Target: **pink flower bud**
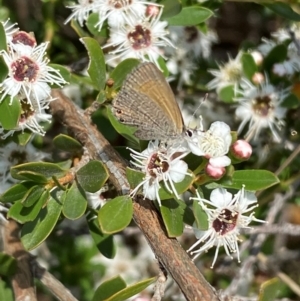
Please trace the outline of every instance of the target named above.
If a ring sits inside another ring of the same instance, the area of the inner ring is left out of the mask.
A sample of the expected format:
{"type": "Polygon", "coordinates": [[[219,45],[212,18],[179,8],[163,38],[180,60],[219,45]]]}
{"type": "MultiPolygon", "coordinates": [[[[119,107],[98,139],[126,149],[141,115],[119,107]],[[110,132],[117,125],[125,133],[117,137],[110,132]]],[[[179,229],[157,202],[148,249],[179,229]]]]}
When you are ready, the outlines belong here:
{"type": "Polygon", "coordinates": [[[208,164],[205,169],[206,174],[210,177],[216,180],[220,179],[225,173],[225,167],[216,167],[208,163],[208,164]]]}
{"type": "Polygon", "coordinates": [[[252,148],[250,144],[247,141],[243,140],[237,140],[231,147],[232,153],[236,159],[243,160],[248,160],[252,153],[252,148]]]}
{"type": "Polygon", "coordinates": [[[146,16],[149,17],[155,17],[159,15],[160,10],[159,6],[155,5],[148,5],[146,9],[146,16]]]}
{"type": "Polygon", "coordinates": [[[256,84],[261,84],[265,82],[265,77],[262,73],[258,72],[257,72],[253,74],[252,79],[253,83],[256,84]]]}

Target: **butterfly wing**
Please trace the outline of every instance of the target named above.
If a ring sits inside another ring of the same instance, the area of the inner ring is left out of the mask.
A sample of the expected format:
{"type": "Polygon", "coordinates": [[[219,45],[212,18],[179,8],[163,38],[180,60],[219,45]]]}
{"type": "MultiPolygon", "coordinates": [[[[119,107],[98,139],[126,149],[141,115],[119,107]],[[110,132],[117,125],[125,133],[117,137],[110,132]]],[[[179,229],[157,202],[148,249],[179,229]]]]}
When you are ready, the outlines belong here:
{"type": "Polygon", "coordinates": [[[145,140],[159,139],[164,140],[175,138],[182,134],[184,125],[181,113],[172,91],[169,85],[160,71],[153,63],[142,63],[130,73],[124,82],[123,87],[113,101],[113,112],[120,122],[125,124],[137,126],[139,130],[134,134],[139,138],[145,140]]]}

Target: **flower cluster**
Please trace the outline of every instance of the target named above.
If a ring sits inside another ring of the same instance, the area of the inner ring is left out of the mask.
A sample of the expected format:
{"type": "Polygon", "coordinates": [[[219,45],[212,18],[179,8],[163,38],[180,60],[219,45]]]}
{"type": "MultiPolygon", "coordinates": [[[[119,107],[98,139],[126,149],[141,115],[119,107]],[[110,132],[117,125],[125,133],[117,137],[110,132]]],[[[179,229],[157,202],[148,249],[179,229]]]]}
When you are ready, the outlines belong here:
{"type": "MultiPolygon", "coordinates": [[[[140,153],[131,149],[132,164],[146,174],[144,179],[130,194],[135,195],[143,186],[143,194],[145,198],[158,201],[161,206],[159,191],[161,187],[160,183],[163,182],[166,190],[175,195],[176,198],[180,198],[174,184],[182,182],[186,175],[189,175],[187,165],[182,159],[191,152],[195,155],[202,157],[207,161],[205,172],[210,179],[220,179],[226,172],[225,167],[231,165],[231,160],[228,155],[232,141],[230,129],[226,123],[222,122],[214,122],[207,131],[203,130],[201,124],[201,130],[188,130],[191,134],[186,137],[183,141],[167,145],[161,144],[157,141],[154,142],[150,141],[147,149],[140,153]]],[[[249,149],[249,144],[243,146],[239,145],[233,148],[234,157],[243,160],[247,160],[252,153],[245,157],[245,148],[249,149]]]]}
{"type": "Polygon", "coordinates": [[[77,4],[69,7],[73,12],[65,22],[69,22],[72,18],[77,20],[82,27],[85,20],[86,21],[91,13],[97,13],[99,21],[96,26],[100,32],[106,21],[109,27],[109,37],[108,42],[102,47],[112,49],[107,56],[107,63],[114,65],[127,58],[136,58],[145,61],[150,61],[158,65],[158,58],[163,55],[163,48],[167,46],[174,47],[170,40],[167,38],[168,32],[166,29],[167,25],[166,21],[160,21],[163,7],[155,3],[137,0],[132,1],[124,0],[95,0],[93,1],[79,0],[77,4]]]}
{"type": "Polygon", "coordinates": [[[241,122],[237,133],[242,133],[248,123],[248,130],[245,134],[245,138],[249,141],[252,139],[258,141],[263,130],[269,129],[272,135],[272,140],[277,143],[283,141],[282,136],[279,131],[284,124],[289,105],[293,107],[291,99],[297,97],[297,77],[300,71],[299,54],[299,43],[300,33],[299,24],[293,24],[289,30],[285,29],[281,29],[271,35],[273,39],[262,39],[262,43],[256,48],[258,49],[245,52],[240,51],[234,59],[230,58],[228,62],[222,65],[218,65],[219,69],[213,69],[208,71],[215,77],[206,85],[210,89],[215,89],[221,99],[227,102],[232,101],[236,107],[235,115],[241,122]],[[278,60],[272,53],[278,53],[278,60]],[[231,94],[234,96],[229,100],[231,94]],[[227,93],[228,97],[224,97],[227,93]]]}
{"type": "Polygon", "coordinates": [[[8,75],[0,85],[1,89],[0,102],[7,100],[11,106],[14,100],[20,103],[21,111],[17,124],[14,128],[7,131],[1,125],[0,130],[3,139],[19,131],[23,131],[27,129],[32,132],[41,135],[46,134],[40,122],[51,122],[51,115],[47,114],[45,110],[53,99],[51,96],[51,90],[50,85],[57,85],[61,87],[66,83],[59,71],[49,65],[49,59],[45,57],[48,42],[38,45],[33,35],[27,32],[21,31],[17,28],[16,24],[10,25],[9,20],[2,23],[5,31],[7,44],[7,49],[0,52],[8,69],[8,75]]]}

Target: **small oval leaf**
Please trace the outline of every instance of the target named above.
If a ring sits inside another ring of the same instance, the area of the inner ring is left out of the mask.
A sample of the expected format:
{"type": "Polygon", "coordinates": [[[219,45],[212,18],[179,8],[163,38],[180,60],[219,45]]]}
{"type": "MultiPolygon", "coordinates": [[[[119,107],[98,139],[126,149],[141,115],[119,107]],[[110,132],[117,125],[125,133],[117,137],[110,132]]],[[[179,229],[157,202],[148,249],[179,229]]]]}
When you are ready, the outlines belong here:
{"type": "Polygon", "coordinates": [[[182,201],[173,199],[167,199],[169,200],[164,200],[164,202],[162,202],[162,206],[160,207],[160,211],[166,227],[168,234],[169,237],[175,237],[179,236],[183,233],[184,227],[183,219],[184,215],[184,210],[186,206],[182,201]]]}
{"type": "Polygon", "coordinates": [[[225,182],[223,183],[222,184],[222,180],[218,183],[222,185],[222,187],[229,188],[237,189],[241,189],[243,185],[245,185],[245,189],[249,191],[255,191],[265,189],[277,184],[280,182],[278,178],[271,172],[266,170],[238,170],[233,173],[231,181],[232,181],[230,184],[225,182]]]}
{"type": "Polygon", "coordinates": [[[164,19],[168,22],[169,25],[184,26],[191,26],[199,24],[206,21],[208,19],[213,15],[212,11],[204,7],[195,6],[192,6],[188,7],[184,7],[180,12],[180,13],[172,17],[164,19]]]}
{"type": "Polygon", "coordinates": [[[22,180],[23,179],[22,175],[20,176],[19,177],[19,173],[26,172],[30,173],[31,172],[37,175],[41,175],[45,177],[46,179],[50,179],[54,176],[58,177],[58,178],[63,176],[65,175],[67,171],[62,169],[59,165],[53,163],[45,162],[33,162],[29,163],[26,163],[15,166],[11,168],[11,175],[16,179],[22,180]]]}
{"type": "Polygon", "coordinates": [[[129,225],[131,221],[133,213],[133,206],[131,198],[127,196],[120,196],[111,200],[104,205],[99,211],[98,219],[101,229],[105,233],[110,234],[114,233],[119,232],[129,225]]]}
{"type": "Polygon", "coordinates": [[[93,299],[93,301],[102,301],[106,300],[111,296],[125,288],[127,286],[125,282],[120,276],[116,276],[104,282],[96,289],[93,299]]]}
{"type": "Polygon", "coordinates": [[[19,100],[15,97],[12,99],[12,103],[10,104],[11,100],[11,96],[7,95],[0,103],[0,122],[2,126],[5,130],[8,130],[15,129],[18,125],[21,113],[21,105],[19,100]]]}
{"type": "Polygon", "coordinates": [[[93,193],[98,191],[105,183],[108,178],[108,173],[106,169],[103,164],[99,161],[95,160],[89,162],[78,171],[76,175],[79,183],[85,191],[93,193]]]}
{"type": "Polygon", "coordinates": [[[59,149],[67,152],[76,153],[82,153],[83,148],[81,144],[78,141],[71,137],[63,134],[60,134],[54,138],[53,141],[54,146],[59,149]]]}
{"type": "Polygon", "coordinates": [[[94,88],[97,90],[101,90],[104,89],[105,85],[106,73],[106,68],[104,56],[101,48],[98,42],[94,39],[89,37],[84,37],[86,38],[81,38],[81,40],[85,46],[88,52],[89,58],[88,74],[89,74],[92,80],[94,88]]]}
{"type": "Polygon", "coordinates": [[[65,200],[63,206],[63,213],[65,217],[71,220],[74,220],[79,218],[84,214],[87,207],[87,202],[86,198],[85,193],[82,188],[78,187],[76,182],[74,182],[69,190],[67,191],[65,200]]]}

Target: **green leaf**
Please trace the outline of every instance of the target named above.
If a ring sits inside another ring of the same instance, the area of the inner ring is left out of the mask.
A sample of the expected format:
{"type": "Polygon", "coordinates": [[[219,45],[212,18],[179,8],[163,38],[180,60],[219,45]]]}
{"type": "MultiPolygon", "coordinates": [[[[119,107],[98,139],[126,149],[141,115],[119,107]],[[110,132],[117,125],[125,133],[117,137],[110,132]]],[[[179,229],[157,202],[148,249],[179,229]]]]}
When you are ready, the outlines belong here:
{"type": "MultiPolygon", "coordinates": [[[[9,70],[2,56],[0,58],[0,82],[3,82],[7,76],[9,71],[9,70]]],[[[1,49],[1,44],[0,47],[1,49]]]]}
{"type": "Polygon", "coordinates": [[[24,207],[21,202],[22,201],[15,202],[11,207],[8,212],[8,218],[12,218],[22,224],[33,221],[35,220],[40,211],[43,206],[47,201],[49,197],[49,193],[48,191],[44,191],[40,198],[33,206],[29,207],[24,207]]]}
{"type": "Polygon", "coordinates": [[[162,202],[162,206],[160,207],[160,211],[166,227],[168,234],[169,237],[175,237],[179,236],[183,233],[184,227],[183,219],[185,206],[186,206],[182,201],[173,199],[167,199],[169,200],[164,200],[164,202],[162,202]]]}
{"type": "Polygon", "coordinates": [[[191,26],[199,24],[206,21],[208,19],[213,15],[212,11],[206,8],[197,6],[192,6],[188,7],[184,7],[180,12],[180,13],[172,17],[164,19],[168,22],[169,25],[182,26],[191,26]]]}
{"type": "Polygon", "coordinates": [[[99,211],[98,219],[101,229],[104,233],[111,234],[119,232],[128,226],[131,221],[133,213],[133,208],[132,199],[127,196],[120,196],[111,200],[104,205],[99,211]]]}
{"type": "Polygon", "coordinates": [[[24,197],[25,198],[22,198],[21,202],[24,207],[29,207],[33,205],[33,204],[39,200],[42,194],[45,190],[46,189],[42,186],[37,185],[32,187],[31,187],[28,191],[24,197]]]}
{"type": "Polygon", "coordinates": [[[134,132],[136,132],[137,128],[130,126],[124,125],[118,121],[114,115],[113,114],[110,107],[108,105],[107,110],[107,115],[112,125],[118,133],[124,137],[131,142],[132,142],[134,146],[140,145],[139,144],[139,139],[134,136],[134,132]]]}
{"type": "Polygon", "coordinates": [[[97,247],[101,254],[110,259],[114,258],[116,254],[116,248],[113,240],[113,236],[108,234],[104,234],[101,230],[99,226],[98,219],[93,217],[91,215],[87,216],[87,221],[90,233],[97,247]]]}
{"type": "Polygon", "coordinates": [[[77,154],[81,154],[83,150],[83,147],[78,141],[71,137],[63,134],[60,134],[54,138],[53,141],[54,146],[59,149],[63,151],[69,152],[77,154]]]}
{"type": "Polygon", "coordinates": [[[266,170],[238,170],[233,173],[232,179],[232,183],[228,184],[229,183],[223,183],[221,179],[218,183],[222,185],[222,187],[229,188],[237,189],[241,189],[244,184],[245,186],[245,190],[251,191],[255,191],[265,189],[277,184],[280,182],[278,178],[271,172],[266,170]]]}
{"type": "Polygon", "coordinates": [[[110,79],[111,77],[114,81],[113,89],[117,89],[120,87],[127,76],[134,68],[140,64],[140,61],[136,59],[127,59],[118,64],[117,66],[112,72],[110,75],[110,79]]]}
{"type": "Polygon", "coordinates": [[[224,87],[223,87],[218,91],[218,95],[220,99],[226,103],[233,103],[234,101],[235,92],[234,91],[234,85],[229,85],[224,87]]]}
{"type": "Polygon", "coordinates": [[[93,301],[122,301],[127,300],[131,297],[139,293],[145,289],[150,285],[155,282],[157,278],[155,277],[144,280],[127,287],[122,278],[117,277],[112,279],[105,282],[98,287],[93,298],[93,301]],[[125,284],[124,288],[121,287],[125,284]]]}
{"type": "Polygon", "coordinates": [[[2,126],[5,130],[10,130],[16,128],[19,122],[20,117],[21,113],[21,105],[19,100],[15,97],[13,99],[11,105],[10,103],[11,99],[11,95],[7,95],[2,101],[0,104],[0,122],[2,126]]]}
{"type": "Polygon", "coordinates": [[[92,38],[87,37],[85,38],[81,38],[81,40],[85,46],[88,52],[90,62],[89,63],[88,69],[88,73],[92,79],[93,85],[96,90],[100,90],[104,89],[105,85],[106,77],[106,69],[104,56],[102,50],[100,46],[96,40],[92,38]]]}
{"type": "Polygon", "coordinates": [[[196,225],[199,230],[203,231],[208,229],[208,217],[206,213],[203,209],[198,202],[199,201],[194,200],[193,203],[193,210],[195,218],[196,225]]]}
{"type": "Polygon", "coordinates": [[[46,207],[41,210],[35,220],[31,222],[26,223],[22,228],[21,233],[21,240],[24,246],[27,250],[31,250],[35,248],[41,244],[50,234],[55,226],[61,213],[63,200],[65,196],[65,192],[56,188],[51,191],[50,198],[48,202],[46,207]]]}
{"type": "Polygon", "coordinates": [[[116,277],[110,279],[104,282],[96,289],[93,299],[93,301],[102,301],[106,300],[111,296],[125,288],[127,286],[125,282],[120,276],[116,276],[116,277]]]}
{"type": "Polygon", "coordinates": [[[0,202],[5,203],[12,203],[18,200],[21,200],[26,194],[30,188],[36,185],[34,182],[28,181],[29,182],[25,182],[19,183],[13,186],[3,193],[0,198],[0,202]]]}
{"type": "Polygon", "coordinates": [[[87,207],[87,202],[86,198],[85,193],[82,188],[78,186],[76,182],[74,182],[69,190],[67,191],[65,200],[63,204],[63,213],[65,217],[71,220],[74,220],[79,218],[84,214],[87,207]]]}
{"type": "Polygon", "coordinates": [[[253,76],[258,69],[256,64],[252,55],[248,53],[243,53],[241,59],[242,64],[243,68],[243,71],[246,77],[251,81],[253,76]]]}
{"type": "Polygon", "coordinates": [[[78,181],[85,191],[93,193],[97,192],[105,183],[109,176],[107,171],[105,167],[100,161],[94,160],[89,162],[78,171],[76,175],[78,181]]]}
{"type": "Polygon", "coordinates": [[[180,13],[182,7],[181,3],[177,0],[165,0],[160,3],[162,6],[163,4],[163,11],[160,19],[163,20],[170,18],[180,13]]]}
{"type": "MultiPolygon", "coordinates": [[[[0,252],[0,275],[3,276],[10,276],[15,274],[17,267],[17,262],[15,258],[7,254],[0,252]]],[[[2,300],[4,300],[3,298],[2,300]]]]}
{"type": "Polygon", "coordinates": [[[260,288],[258,301],[274,301],[280,288],[279,283],[280,285],[280,282],[278,278],[273,278],[263,283],[260,288]]]}
{"type": "Polygon", "coordinates": [[[4,23],[0,22],[0,50],[5,50],[7,49],[7,45],[6,36],[3,24],[4,23]]]}
{"type": "Polygon", "coordinates": [[[263,5],[279,15],[284,18],[289,20],[299,22],[300,20],[300,15],[292,9],[290,4],[287,4],[279,2],[274,2],[276,3],[267,4],[263,4],[263,5]]]}
{"type": "Polygon", "coordinates": [[[32,162],[30,163],[26,163],[15,166],[11,168],[11,173],[12,177],[16,179],[23,180],[22,172],[24,174],[26,173],[24,172],[32,173],[32,174],[44,176],[46,179],[50,179],[54,176],[59,177],[57,178],[64,176],[67,172],[68,171],[62,169],[59,165],[53,163],[45,162],[32,162]]]}

